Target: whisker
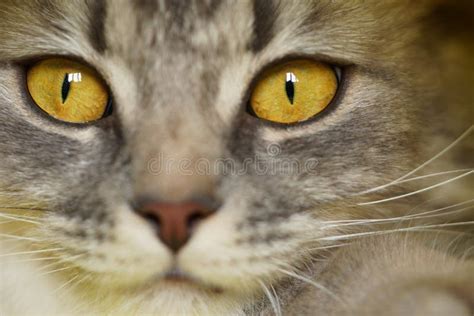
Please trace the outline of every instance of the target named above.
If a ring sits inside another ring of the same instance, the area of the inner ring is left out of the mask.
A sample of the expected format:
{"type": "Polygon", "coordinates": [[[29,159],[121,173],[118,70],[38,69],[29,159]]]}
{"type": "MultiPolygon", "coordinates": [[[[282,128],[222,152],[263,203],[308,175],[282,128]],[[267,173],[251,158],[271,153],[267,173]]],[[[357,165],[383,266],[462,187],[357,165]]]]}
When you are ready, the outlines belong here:
{"type": "Polygon", "coordinates": [[[74,268],[74,266],[66,266],[68,267],[64,267],[56,269],[49,271],[46,272],[39,275],[40,276],[48,275],[54,273],[70,269],[74,268]]]}
{"type": "Polygon", "coordinates": [[[315,282],[307,277],[299,275],[293,272],[289,271],[279,268],[277,268],[277,270],[289,276],[300,280],[309,284],[322,291],[330,296],[335,300],[344,305],[346,305],[346,302],[340,298],[334,293],[322,285],[318,283],[315,282]]]}
{"type": "Polygon", "coordinates": [[[41,212],[49,212],[49,210],[41,208],[36,208],[16,206],[0,206],[0,210],[4,209],[5,210],[22,210],[36,212],[36,211],[41,212]]]}
{"type": "Polygon", "coordinates": [[[380,186],[358,193],[358,195],[363,194],[365,194],[377,191],[396,184],[405,179],[411,175],[415,173],[437,159],[451,149],[467,136],[474,129],[474,125],[471,125],[468,129],[453,142],[444,149],[430,159],[426,161],[416,168],[409,172],[403,176],[390,182],[390,183],[380,186]]]}
{"type": "MultiPolygon", "coordinates": [[[[263,281],[259,280],[258,281],[263,290],[265,294],[269,300],[275,313],[275,315],[279,316],[283,315],[281,313],[281,307],[280,307],[278,299],[272,295],[272,294],[263,281]]],[[[275,295],[277,294],[274,291],[275,295]]],[[[274,290],[272,286],[273,292],[274,290]]]]}
{"type": "Polygon", "coordinates": [[[1,253],[0,258],[4,257],[20,255],[34,254],[39,253],[49,252],[59,250],[65,249],[63,248],[51,248],[49,249],[45,249],[29,251],[15,252],[14,253],[2,254],[1,253]]]}
{"type": "Polygon", "coordinates": [[[452,170],[434,173],[426,175],[419,176],[403,180],[396,183],[398,185],[400,184],[423,179],[437,176],[450,174],[454,173],[458,173],[471,171],[474,170],[473,168],[465,168],[467,169],[462,169],[452,170]]]}
{"type": "Polygon", "coordinates": [[[43,266],[36,272],[41,272],[52,266],[63,264],[66,262],[79,258],[85,255],[85,253],[83,253],[81,254],[75,255],[67,257],[64,257],[57,261],[43,266]]]}
{"type": "Polygon", "coordinates": [[[0,237],[3,237],[9,239],[21,240],[32,241],[39,242],[43,241],[43,240],[31,237],[20,236],[7,234],[1,233],[0,232],[0,237]]]}
{"type": "Polygon", "coordinates": [[[396,221],[401,221],[408,220],[429,218],[434,217],[443,216],[464,211],[473,207],[474,206],[470,206],[466,207],[456,210],[437,214],[432,213],[438,213],[445,210],[463,205],[474,202],[474,198],[470,200],[466,201],[429,211],[408,215],[390,218],[378,219],[370,219],[352,220],[330,221],[324,222],[331,224],[323,227],[324,228],[331,228],[343,226],[361,225],[368,224],[373,224],[388,223],[396,221]]]}
{"type": "Polygon", "coordinates": [[[379,231],[364,232],[333,236],[324,237],[316,239],[315,241],[334,241],[348,239],[358,237],[380,235],[392,233],[412,231],[420,231],[424,229],[437,228],[454,226],[458,226],[473,225],[474,221],[468,221],[466,222],[460,222],[452,223],[438,224],[419,226],[408,227],[396,229],[383,230],[379,231]]]}
{"type": "Polygon", "coordinates": [[[0,217],[2,218],[11,219],[9,220],[17,221],[26,222],[34,224],[41,224],[41,222],[29,219],[25,219],[25,217],[21,216],[12,215],[1,213],[0,212],[0,217]]]}
{"type": "Polygon", "coordinates": [[[323,250],[327,249],[336,248],[347,246],[351,244],[352,243],[341,243],[343,244],[339,244],[333,245],[325,246],[313,248],[312,248],[307,249],[311,251],[318,250],[323,250]]]}
{"type": "MultiPolygon", "coordinates": [[[[397,185],[401,184],[415,181],[438,176],[451,174],[456,173],[466,172],[474,170],[473,168],[466,168],[464,169],[460,169],[444,171],[414,177],[402,180],[392,184],[389,186],[397,185]]],[[[356,195],[361,195],[369,193],[372,193],[368,191],[365,191],[354,194],[356,195]]],[[[382,189],[385,188],[385,185],[383,188],[379,187],[379,190],[375,190],[378,191],[382,189]]],[[[388,187],[389,185],[387,183],[386,187],[388,187]]],[[[374,190],[378,188],[375,188],[371,190],[374,190]]]]}
{"type": "Polygon", "coordinates": [[[465,235],[474,236],[474,234],[471,233],[466,231],[462,232],[454,230],[450,230],[442,229],[444,230],[428,229],[425,229],[421,230],[417,230],[413,232],[430,232],[437,233],[442,234],[440,233],[447,234],[452,234],[457,236],[460,235],[465,235]]]}
{"type": "Polygon", "coordinates": [[[271,288],[273,293],[276,300],[276,302],[278,309],[278,314],[276,315],[282,315],[281,308],[280,300],[273,285],[270,285],[271,288]]]}
{"type": "Polygon", "coordinates": [[[92,274],[87,274],[79,280],[69,287],[69,291],[76,287],[80,284],[87,280],[88,279],[90,279],[91,275],[92,274]]]}
{"type": "MultiPolygon", "coordinates": [[[[386,220],[386,218],[363,218],[359,219],[351,219],[337,220],[323,221],[324,224],[328,224],[347,223],[357,222],[372,221],[377,221],[386,220]]],[[[420,207],[429,203],[436,200],[438,200],[441,198],[437,197],[439,198],[435,198],[429,199],[421,203],[420,203],[409,210],[410,211],[405,212],[406,214],[410,214],[420,207]]],[[[409,215],[405,215],[403,216],[407,216],[409,215]]]]}
{"type": "Polygon", "coordinates": [[[14,263],[23,263],[28,262],[43,261],[47,261],[52,260],[59,259],[62,257],[58,256],[54,256],[52,257],[48,257],[32,258],[21,260],[15,260],[14,263]]]}
{"type": "Polygon", "coordinates": [[[415,216],[411,218],[413,219],[421,219],[437,217],[441,217],[458,213],[460,213],[473,208],[474,206],[474,205],[473,205],[450,211],[437,214],[433,214],[425,216],[415,216]]]}
{"type": "Polygon", "coordinates": [[[71,283],[75,280],[81,275],[79,274],[77,274],[69,280],[53,291],[53,294],[56,293],[65,287],[69,284],[71,283]]]}
{"type": "Polygon", "coordinates": [[[0,214],[3,214],[9,216],[21,218],[28,219],[37,220],[41,220],[41,217],[35,216],[30,216],[22,214],[13,213],[9,212],[0,211],[0,214]]]}
{"type": "Polygon", "coordinates": [[[467,172],[455,177],[427,187],[422,189],[411,192],[404,194],[392,197],[374,201],[360,203],[356,204],[360,206],[366,205],[369,205],[381,203],[399,199],[418,194],[435,188],[449,183],[474,173],[473,169],[472,171],[467,172]]]}

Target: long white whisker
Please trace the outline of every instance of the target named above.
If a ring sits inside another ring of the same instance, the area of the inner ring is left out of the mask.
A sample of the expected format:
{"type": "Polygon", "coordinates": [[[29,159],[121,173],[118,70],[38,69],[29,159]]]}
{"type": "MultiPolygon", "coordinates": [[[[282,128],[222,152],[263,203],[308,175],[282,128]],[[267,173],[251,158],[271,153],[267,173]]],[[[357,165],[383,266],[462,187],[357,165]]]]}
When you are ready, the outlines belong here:
{"type": "Polygon", "coordinates": [[[58,256],[53,256],[51,257],[46,257],[32,258],[21,260],[16,260],[13,262],[18,263],[30,262],[39,261],[45,261],[59,259],[62,257],[58,256]]]}
{"type": "MultiPolygon", "coordinates": [[[[323,221],[323,224],[330,224],[349,223],[361,222],[378,221],[384,221],[388,218],[373,218],[371,219],[367,218],[363,218],[361,219],[351,219],[337,220],[333,220],[323,221]]],[[[403,215],[405,216],[409,216],[413,211],[426,204],[435,200],[439,200],[441,198],[434,198],[423,202],[417,205],[405,213],[409,215],[403,215]]]]}
{"type": "Polygon", "coordinates": [[[387,234],[392,233],[412,231],[416,231],[422,229],[438,228],[443,227],[456,226],[473,225],[474,221],[468,221],[466,222],[450,223],[419,226],[408,227],[396,229],[383,230],[379,231],[365,232],[356,233],[341,235],[333,236],[329,236],[316,239],[315,241],[334,241],[348,239],[357,237],[370,236],[387,234]]]}
{"type": "Polygon", "coordinates": [[[76,287],[83,282],[90,278],[91,276],[90,274],[86,274],[86,275],[76,282],[71,286],[70,286],[69,290],[71,290],[76,287]]]}
{"type": "Polygon", "coordinates": [[[56,269],[49,271],[46,272],[39,275],[40,276],[48,275],[54,273],[61,271],[62,271],[74,268],[73,266],[67,266],[69,267],[64,267],[56,269]]]}
{"type": "Polygon", "coordinates": [[[68,257],[62,258],[59,260],[55,262],[43,266],[36,272],[41,272],[52,266],[59,265],[64,263],[81,257],[82,256],[86,255],[84,253],[82,254],[75,255],[68,257]]]}
{"type": "Polygon", "coordinates": [[[278,311],[277,315],[282,315],[281,308],[280,300],[273,285],[270,285],[271,288],[273,293],[276,300],[277,308],[278,306],[278,311]]]}
{"type": "Polygon", "coordinates": [[[327,249],[343,247],[352,244],[350,243],[342,243],[340,244],[332,245],[319,247],[313,248],[312,248],[307,249],[311,251],[318,250],[323,250],[327,249]]]}
{"type": "Polygon", "coordinates": [[[269,300],[275,313],[275,315],[280,316],[281,316],[281,313],[279,303],[275,297],[272,294],[263,281],[259,280],[258,281],[263,290],[265,294],[269,300]]]}
{"type": "Polygon", "coordinates": [[[441,186],[449,183],[474,173],[474,171],[469,171],[458,176],[441,182],[431,186],[418,190],[404,194],[392,197],[374,201],[360,203],[356,204],[360,206],[367,205],[377,204],[381,203],[399,199],[407,197],[421,193],[441,186]]]}
{"type": "Polygon", "coordinates": [[[299,275],[293,272],[278,268],[278,271],[294,278],[298,279],[311,285],[327,294],[340,303],[346,305],[346,302],[344,301],[340,298],[334,293],[322,285],[318,283],[315,282],[307,277],[299,275]]]}
{"type": "Polygon", "coordinates": [[[59,291],[75,280],[81,275],[78,274],[76,275],[69,280],[53,291],[53,293],[55,293],[59,291]]]}
{"type": "Polygon", "coordinates": [[[59,250],[65,249],[63,248],[51,248],[49,249],[45,249],[29,251],[15,252],[14,253],[2,254],[1,253],[0,258],[4,257],[20,255],[34,254],[39,253],[49,252],[59,250]]]}
{"type": "Polygon", "coordinates": [[[441,217],[454,214],[463,212],[470,209],[474,208],[474,205],[470,205],[472,206],[469,206],[454,210],[446,212],[435,214],[428,215],[424,216],[415,216],[410,219],[421,219],[437,217],[441,217]]]}
{"type": "Polygon", "coordinates": [[[12,211],[10,210],[18,211],[37,212],[49,212],[49,210],[42,208],[29,207],[19,206],[0,206],[0,210],[7,210],[12,211]]]}
{"type": "MultiPolygon", "coordinates": [[[[473,168],[467,168],[463,169],[451,170],[439,172],[418,176],[402,180],[392,184],[390,186],[403,184],[404,183],[420,180],[433,177],[438,176],[456,173],[466,172],[474,170],[473,168]]],[[[360,195],[372,192],[370,190],[368,191],[364,191],[356,194],[356,195],[360,195]]],[[[386,184],[383,188],[387,187],[390,185],[386,184]]],[[[382,188],[378,187],[380,188],[376,191],[383,189],[382,188]]],[[[371,190],[374,190],[378,188],[375,188],[371,190]]]]}
{"type": "Polygon", "coordinates": [[[357,195],[370,193],[373,192],[380,190],[398,183],[423,168],[427,165],[434,161],[444,154],[456,145],[463,139],[474,129],[474,125],[472,125],[461,135],[452,143],[444,149],[430,159],[426,161],[419,166],[403,176],[390,182],[390,183],[380,186],[358,193],[357,195]]]}
{"type": "Polygon", "coordinates": [[[423,179],[437,176],[450,174],[454,173],[458,173],[471,171],[474,170],[473,168],[465,168],[467,169],[462,169],[452,170],[434,173],[426,175],[419,176],[403,180],[396,183],[398,185],[404,183],[410,182],[423,179]]]}
{"type": "Polygon", "coordinates": [[[324,222],[330,224],[323,227],[324,228],[331,228],[344,226],[361,225],[367,224],[388,223],[396,221],[410,220],[417,219],[421,219],[440,216],[444,216],[450,214],[461,212],[468,209],[472,208],[473,206],[466,207],[456,210],[448,212],[438,214],[434,214],[445,210],[464,205],[469,203],[474,202],[474,198],[470,200],[466,201],[429,211],[408,215],[390,218],[380,219],[370,219],[352,220],[330,221],[324,222]]]}
{"type": "MultiPolygon", "coordinates": [[[[11,210],[9,210],[9,212],[0,211],[0,215],[1,214],[9,216],[21,218],[28,219],[37,220],[41,220],[41,217],[37,216],[30,216],[22,214],[12,213],[11,214],[11,210]]],[[[1,207],[0,209],[1,211],[1,207]]]]}
{"type": "Polygon", "coordinates": [[[3,237],[9,239],[23,240],[30,241],[41,242],[42,240],[36,238],[30,237],[21,236],[13,235],[8,234],[0,233],[0,237],[3,237]]]}
{"type": "Polygon", "coordinates": [[[40,222],[38,221],[33,220],[29,219],[25,219],[28,217],[19,216],[15,215],[11,215],[2,213],[0,213],[0,217],[3,218],[10,219],[10,220],[26,222],[36,224],[40,224],[40,222]]]}

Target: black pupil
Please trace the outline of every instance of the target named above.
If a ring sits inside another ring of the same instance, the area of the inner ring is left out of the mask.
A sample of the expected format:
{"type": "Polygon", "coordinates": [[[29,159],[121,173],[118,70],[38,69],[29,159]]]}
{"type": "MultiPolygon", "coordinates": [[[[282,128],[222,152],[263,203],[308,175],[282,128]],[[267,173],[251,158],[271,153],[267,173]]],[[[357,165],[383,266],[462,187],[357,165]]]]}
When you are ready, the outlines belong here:
{"type": "Polygon", "coordinates": [[[69,80],[69,75],[70,74],[66,73],[64,78],[61,90],[62,102],[64,104],[68,96],[70,90],[70,86],[71,84],[69,80]]]}
{"type": "Polygon", "coordinates": [[[288,99],[289,100],[292,105],[294,101],[294,97],[295,91],[294,84],[292,78],[287,78],[285,85],[285,88],[288,99]]]}

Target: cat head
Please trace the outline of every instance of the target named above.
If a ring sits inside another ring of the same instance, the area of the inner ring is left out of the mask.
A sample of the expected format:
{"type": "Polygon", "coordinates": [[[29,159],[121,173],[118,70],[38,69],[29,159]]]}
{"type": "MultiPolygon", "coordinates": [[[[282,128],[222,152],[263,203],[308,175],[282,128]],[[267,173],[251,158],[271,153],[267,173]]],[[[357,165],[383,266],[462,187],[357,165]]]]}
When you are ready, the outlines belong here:
{"type": "MultiPolygon", "coordinates": [[[[346,1],[191,1],[135,1],[69,1],[1,2],[0,7],[0,198],[2,208],[35,217],[22,235],[59,256],[56,267],[70,276],[82,275],[91,292],[105,300],[114,293],[127,296],[146,310],[172,304],[178,294],[188,297],[190,306],[205,306],[210,301],[221,301],[225,308],[251,301],[296,270],[316,263],[317,249],[331,244],[332,238],[346,229],[330,224],[337,220],[391,216],[406,211],[411,200],[404,200],[392,208],[359,205],[402,193],[400,187],[359,194],[403,176],[451,143],[472,125],[472,95],[465,92],[472,63],[461,18],[452,24],[449,12],[459,12],[457,6],[433,1],[350,2],[346,1]],[[111,115],[82,125],[63,122],[40,110],[27,86],[28,71],[39,62],[56,58],[71,60],[97,72],[112,103],[111,115]],[[305,121],[282,124],[259,118],[252,109],[252,95],[269,71],[290,62],[302,60],[326,65],[338,80],[335,95],[323,111],[305,121]],[[446,25],[460,25],[458,29],[446,29],[446,25]]],[[[460,166],[465,156],[460,154],[445,160],[445,166],[460,166]]]]}

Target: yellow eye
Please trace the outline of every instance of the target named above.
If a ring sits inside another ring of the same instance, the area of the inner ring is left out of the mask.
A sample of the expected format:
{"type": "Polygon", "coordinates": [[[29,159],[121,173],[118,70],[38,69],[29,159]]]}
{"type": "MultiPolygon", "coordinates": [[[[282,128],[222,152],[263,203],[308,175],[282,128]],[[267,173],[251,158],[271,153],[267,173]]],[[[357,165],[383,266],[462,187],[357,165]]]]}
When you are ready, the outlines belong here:
{"type": "Polygon", "coordinates": [[[27,76],[27,84],[30,95],[38,106],[45,112],[51,116],[59,120],[72,123],[83,123],[93,121],[100,119],[106,115],[109,110],[110,104],[110,99],[108,91],[98,74],[91,68],[77,62],[62,58],[51,58],[39,62],[29,69],[27,76]]]}
{"type": "Polygon", "coordinates": [[[256,116],[262,119],[275,122],[289,124],[304,121],[314,116],[323,110],[329,105],[337,90],[338,83],[335,70],[326,64],[309,60],[294,60],[272,68],[264,73],[251,94],[250,105],[256,116]]]}

